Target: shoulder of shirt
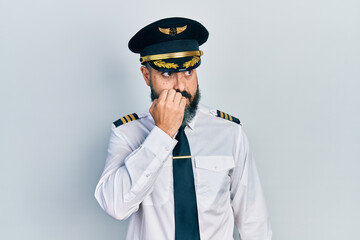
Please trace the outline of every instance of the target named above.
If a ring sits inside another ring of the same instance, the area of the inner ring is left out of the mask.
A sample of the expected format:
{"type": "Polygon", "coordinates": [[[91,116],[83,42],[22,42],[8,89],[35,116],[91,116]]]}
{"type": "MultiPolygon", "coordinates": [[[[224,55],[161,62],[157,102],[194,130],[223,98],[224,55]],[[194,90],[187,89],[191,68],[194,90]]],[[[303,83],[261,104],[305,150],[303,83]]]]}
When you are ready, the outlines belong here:
{"type": "Polygon", "coordinates": [[[124,116],[113,122],[113,123],[116,129],[117,128],[130,122],[134,121],[147,117],[148,114],[147,113],[135,114],[137,113],[133,113],[124,116]]]}
{"type": "Polygon", "coordinates": [[[241,122],[238,118],[217,109],[213,109],[203,105],[199,105],[199,111],[200,111],[205,114],[210,115],[210,116],[222,119],[225,121],[225,119],[228,123],[229,121],[233,123],[238,124],[242,126],[242,124],[241,122]]]}

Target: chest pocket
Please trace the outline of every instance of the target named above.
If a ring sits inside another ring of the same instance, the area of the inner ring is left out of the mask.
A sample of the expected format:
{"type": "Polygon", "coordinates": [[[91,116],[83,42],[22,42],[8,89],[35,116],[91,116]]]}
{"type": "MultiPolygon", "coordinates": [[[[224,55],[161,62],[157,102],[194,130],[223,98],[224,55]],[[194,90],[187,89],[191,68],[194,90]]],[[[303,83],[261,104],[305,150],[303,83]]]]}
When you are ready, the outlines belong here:
{"type": "Polygon", "coordinates": [[[196,187],[198,202],[204,206],[209,207],[214,204],[217,205],[221,204],[225,204],[229,200],[230,194],[229,190],[231,181],[229,174],[229,171],[235,167],[234,160],[232,156],[199,156],[195,158],[196,180],[196,187]]]}

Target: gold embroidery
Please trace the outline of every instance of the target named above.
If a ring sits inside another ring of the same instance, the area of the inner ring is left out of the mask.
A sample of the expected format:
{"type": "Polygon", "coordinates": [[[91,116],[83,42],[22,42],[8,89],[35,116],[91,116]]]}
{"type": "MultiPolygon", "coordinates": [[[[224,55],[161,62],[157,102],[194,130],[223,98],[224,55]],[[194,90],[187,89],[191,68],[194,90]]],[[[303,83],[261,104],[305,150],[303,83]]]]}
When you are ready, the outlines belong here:
{"type": "Polygon", "coordinates": [[[179,67],[177,64],[173,63],[167,63],[163,61],[159,60],[155,61],[154,62],[154,63],[156,66],[169,69],[169,68],[173,68],[175,69],[179,67]]]}
{"type": "Polygon", "coordinates": [[[183,66],[184,67],[186,68],[191,67],[198,63],[200,59],[199,57],[195,56],[191,59],[191,60],[184,63],[183,66]]]}
{"type": "Polygon", "coordinates": [[[175,28],[177,29],[177,34],[179,34],[186,30],[187,26],[188,25],[184,25],[186,26],[180,27],[175,28]]]}
{"type": "Polygon", "coordinates": [[[140,58],[141,63],[149,61],[162,60],[172,58],[178,58],[196,56],[202,56],[203,54],[204,53],[200,50],[198,51],[192,51],[178,52],[162,54],[151,55],[145,56],[140,58]]]}
{"type": "Polygon", "coordinates": [[[188,25],[186,25],[182,27],[170,28],[162,28],[158,27],[159,31],[165,34],[173,36],[181,33],[186,30],[187,26],[188,25]]]}
{"type": "Polygon", "coordinates": [[[162,28],[158,27],[159,31],[165,34],[170,35],[170,28],[162,28]]]}

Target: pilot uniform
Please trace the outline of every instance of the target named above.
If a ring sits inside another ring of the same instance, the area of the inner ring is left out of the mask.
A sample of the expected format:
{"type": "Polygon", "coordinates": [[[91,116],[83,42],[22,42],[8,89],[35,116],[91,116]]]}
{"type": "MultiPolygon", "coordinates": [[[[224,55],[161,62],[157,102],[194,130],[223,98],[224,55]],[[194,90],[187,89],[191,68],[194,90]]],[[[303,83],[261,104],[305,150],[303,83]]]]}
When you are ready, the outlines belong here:
{"type": "MultiPolygon", "coordinates": [[[[248,141],[241,124],[237,118],[218,110],[199,104],[195,117],[188,123],[184,130],[191,150],[190,162],[192,166],[193,176],[193,182],[196,198],[198,230],[201,240],[228,240],[233,239],[234,223],[237,227],[242,240],[271,240],[272,234],[264,198],[254,160],[250,151],[248,141]]],[[[171,240],[175,239],[176,224],[174,214],[174,208],[173,151],[178,142],[156,126],[152,116],[148,112],[140,114],[130,114],[121,118],[113,123],[112,128],[105,168],[96,188],[95,196],[100,205],[108,214],[117,219],[122,220],[130,218],[126,240],[171,240]]],[[[201,62],[197,60],[203,53],[197,49],[199,40],[192,49],[190,41],[181,42],[190,47],[184,52],[191,52],[196,54],[169,58],[159,60],[150,58],[144,59],[160,71],[178,71],[182,68],[187,69],[197,67],[201,62]],[[193,62],[183,66],[193,60],[193,62]]],[[[172,18],[158,21],[162,24],[153,23],[156,27],[149,25],[147,31],[158,31],[165,35],[159,28],[166,32],[178,35],[185,25],[191,30],[194,21],[187,19],[182,22],[183,18],[172,18]],[[165,28],[166,23],[172,26],[169,22],[175,19],[177,23],[174,27],[165,28]]],[[[160,52],[151,52],[154,48],[141,56],[151,56],[165,54],[160,52]]],[[[194,31],[189,34],[194,35],[194,31]]]]}

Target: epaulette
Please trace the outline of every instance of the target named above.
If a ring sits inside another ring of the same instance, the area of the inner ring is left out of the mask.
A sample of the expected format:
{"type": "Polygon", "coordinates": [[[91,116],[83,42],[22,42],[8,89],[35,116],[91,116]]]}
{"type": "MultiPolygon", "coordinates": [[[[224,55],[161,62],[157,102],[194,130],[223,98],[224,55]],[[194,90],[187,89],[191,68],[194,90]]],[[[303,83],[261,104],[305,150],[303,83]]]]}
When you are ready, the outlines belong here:
{"type": "Polygon", "coordinates": [[[219,110],[217,110],[217,117],[218,117],[229,120],[230,121],[234,122],[238,124],[241,124],[239,119],[235,117],[230,115],[230,114],[225,113],[219,110]]]}
{"type": "Polygon", "coordinates": [[[117,127],[124,124],[128,123],[135,120],[139,119],[138,115],[135,113],[131,114],[130,114],[123,117],[119,119],[112,123],[116,126],[114,127],[117,127]]]}

